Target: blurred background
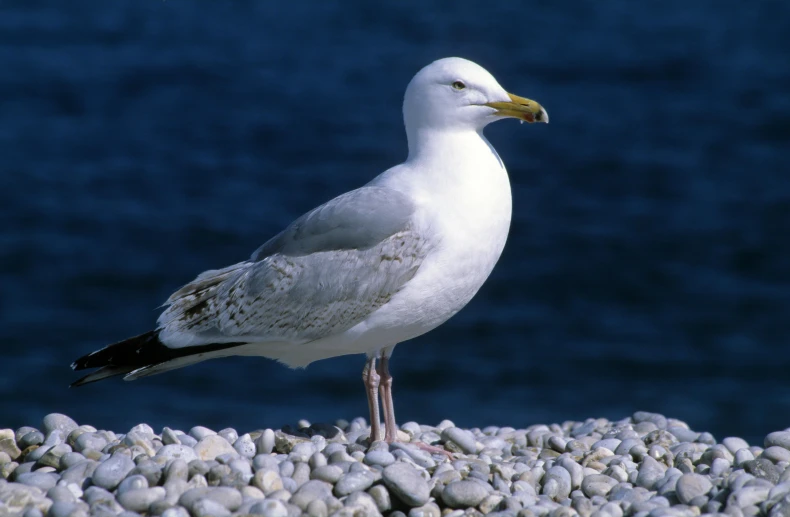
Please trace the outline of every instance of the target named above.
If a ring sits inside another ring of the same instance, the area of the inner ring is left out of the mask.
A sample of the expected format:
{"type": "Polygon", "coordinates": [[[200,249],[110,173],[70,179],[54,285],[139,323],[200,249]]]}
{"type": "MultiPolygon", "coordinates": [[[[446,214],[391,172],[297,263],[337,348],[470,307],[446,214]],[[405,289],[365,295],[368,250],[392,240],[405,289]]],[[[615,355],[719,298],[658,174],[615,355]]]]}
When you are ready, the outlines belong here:
{"type": "Polygon", "coordinates": [[[657,411],[721,438],[735,434],[760,444],[765,433],[790,426],[790,184],[786,162],[790,145],[790,2],[688,0],[422,3],[310,2],[139,0],[49,2],[5,0],[0,7],[0,428],[39,424],[46,413],[58,411],[100,428],[124,431],[138,422],[187,429],[194,425],[245,430],[366,415],[360,356],[331,359],[297,372],[260,358],[218,360],[131,383],[111,380],[72,390],[71,360],[108,343],[151,329],[166,296],[203,270],[237,263],[302,212],[365,182],[407,156],[400,107],[406,83],[421,67],[442,56],[463,56],[484,65],[510,91],[539,100],[551,115],[551,125],[527,126],[504,120],[486,131],[509,168],[515,211],[508,245],[491,278],[469,306],[444,326],[397,348],[393,360],[397,420],[436,424],[446,417],[463,426],[526,425],[592,417],[624,418],[637,410],[657,411]]]}

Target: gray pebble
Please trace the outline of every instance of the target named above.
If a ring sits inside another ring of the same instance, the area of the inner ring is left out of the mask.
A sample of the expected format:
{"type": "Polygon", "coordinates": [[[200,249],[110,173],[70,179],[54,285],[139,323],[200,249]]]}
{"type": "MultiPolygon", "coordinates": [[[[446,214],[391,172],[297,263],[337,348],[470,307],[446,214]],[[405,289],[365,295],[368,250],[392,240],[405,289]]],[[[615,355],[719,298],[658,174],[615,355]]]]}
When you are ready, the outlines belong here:
{"type": "Polygon", "coordinates": [[[57,501],[52,504],[47,512],[47,517],[70,517],[73,513],[77,511],[77,506],[76,502],[57,501]]]}
{"type": "Polygon", "coordinates": [[[128,510],[140,513],[147,512],[149,507],[155,502],[164,498],[166,494],[165,488],[157,486],[158,487],[129,489],[119,494],[117,499],[120,504],[128,510]]]}
{"type": "Polygon", "coordinates": [[[332,485],[323,481],[313,479],[304,484],[294,493],[289,502],[304,510],[310,502],[316,499],[321,499],[325,500],[327,497],[332,495],[332,485]]]}
{"type": "Polygon", "coordinates": [[[207,436],[214,435],[218,434],[216,432],[208,428],[201,426],[196,426],[189,430],[188,435],[199,441],[207,436]]]}
{"type": "Polygon", "coordinates": [[[475,481],[467,480],[453,482],[447,485],[442,492],[442,499],[450,508],[464,508],[477,506],[489,493],[482,484],[475,481]]]}
{"type": "Polygon", "coordinates": [[[16,482],[29,486],[37,487],[38,488],[45,492],[52,488],[57,484],[58,476],[53,473],[29,472],[16,476],[16,482]]]}
{"type": "Polygon", "coordinates": [[[395,462],[395,458],[389,451],[383,450],[375,450],[367,453],[364,459],[364,463],[368,465],[378,465],[384,467],[391,465],[395,462]]]}
{"type": "Polygon", "coordinates": [[[388,490],[382,485],[375,485],[368,490],[368,494],[372,497],[377,506],[378,510],[383,513],[392,509],[392,503],[388,490]]]}
{"type": "Polygon", "coordinates": [[[649,456],[645,456],[640,466],[636,480],[636,485],[640,486],[651,491],[656,484],[664,475],[666,468],[656,460],[649,456]]]}
{"type": "Polygon", "coordinates": [[[57,413],[53,413],[45,416],[42,423],[42,430],[45,435],[48,435],[56,430],[61,432],[65,436],[66,436],[79,426],[77,424],[73,419],[65,415],[57,413]]]}
{"type": "Polygon", "coordinates": [[[256,454],[256,447],[253,441],[248,433],[241,436],[233,443],[233,447],[236,452],[240,455],[245,458],[253,458],[256,454]]]}
{"type": "Polygon", "coordinates": [[[382,474],[382,479],[388,490],[404,503],[412,507],[425,505],[430,497],[430,488],[426,480],[422,478],[418,470],[406,463],[398,462],[385,468],[382,474]]]}
{"type": "Polygon", "coordinates": [[[568,470],[561,466],[555,465],[548,470],[544,476],[543,481],[543,487],[541,493],[548,496],[555,501],[566,499],[569,495],[571,491],[571,476],[568,470]]]}
{"type": "Polygon", "coordinates": [[[455,427],[450,427],[443,430],[441,434],[442,441],[451,441],[457,445],[461,451],[467,454],[473,454],[477,452],[477,447],[474,435],[469,431],[455,427]]]}
{"type": "Polygon", "coordinates": [[[786,449],[790,449],[790,431],[776,431],[768,434],[764,440],[764,447],[768,448],[772,446],[777,446],[782,447],[786,449]]]}
{"type": "Polygon", "coordinates": [[[344,472],[340,465],[333,464],[331,465],[325,465],[312,470],[310,475],[311,479],[316,479],[335,484],[343,476],[344,472]]]}
{"type": "MultiPolygon", "coordinates": [[[[200,439],[198,443],[194,447],[194,452],[198,458],[205,461],[208,460],[213,460],[217,457],[227,453],[238,454],[229,442],[224,438],[217,434],[209,434],[200,439]]],[[[170,445],[169,447],[178,447],[180,446],[170,445]]]]}
{"type": "Polygon", "coordinates": [[[774,445],[765,448],[761,456],[768,459],[773,462],[777,463],[781,461],[790,461],[790,450],[786,448],[774,445]]]}
{"type": "Polygon", "coordinates": [[[269,454],[273,451],[275,444],[275,435],[272,429],[265,429],[261,435],[255,440],[256,450],[258,454],[269,454]]]}
{"type": "Polygon", "coordinates": [[[617,484],[616,480],[608,476],[601,474],[592,474],[584,477],[581,484],[581,489],[586,496],[591,498],[594,496],[606,496],[612,489],[617,484]]]}
{"type": "Polygon", "coordinates": [[[48,490],[46,496],[54,502],[55,501],[71,502],[72,503],[76,501],[74,494],[65,486],[55,486],[48,490]]]}
{"type": "Polygon", "coordinates": [[[731,452],[729,453],[735,454],[738,450],[743,449],[748,449],[749,445],[745,440],[739,437],[727,437],[722,440],[722,444],[731,452]]]}
{"type": "Polygon", "coordinates": [[[288,517],[288,510],[286,506],[282,501],[274,499],[268,499],[257,503],[250,508],[250,514],[259,515],[266,517],[288,517]]]}
{"type": "Polygon", "coordinates": [[[679,501],[683,504],[689,504],[694,498],[708,494],[713,486],[710,480],[702,474],[684,474],[678,478],[675,489],[679,501]]]}
{"type": "Polygon", "coordinates": [[[173,444],[177,445],[182,444],[177,433],[168,427],[164,427],[161,434],[161,438],[164,445],[173,445],[173,444]]]}
{"type": "Polygon", "coordinates": [[[231,511],[226,508],[221,504],[211,499],[201,499],[196,501],[192,507],[191,512],[194,517],[231,517],[231,511]]]}
{"type": "Polygon", "coordinates": [[[188,490],[181,495],[177,503],[194,512],[194,505],[201,500],[209,499],[219,504],[223,507],[231,511],[235,510],[241,506],[242,502],[242,497],[240,492],[234,489],[227,487],[197,487],[188,490]]]}
{"type": "Polygon", "coordinates": [[[126,476],[135,466],[134,462],[127,456],[119,452],[114,454],[108,459],[100,463],[93,472],[92,477],[92,481],[94,485],[110,490],[115,489],[126,476]]]}
{"type": "Polygon", "coordinates": [[[45,439],[45,435],[41,432],[37,430],[32,431],[27,433],[18,440],[17,439],[18,445],[22,450],[32,445],[39,445],[43,443],[45,439]]]}
{"type": "Polygon", "coordinates": [[[144,476],[138,474],[136,475],[131,475],[127,477],[121,482],[117,488],[117,493],[120,494],[127,491],[137,489],[148,488],[149,484],[147,480],[144,476]]]}
{"type": "Polygon", "coordinates": [[[374,480],[373,476],[367,472],[351,472],[344,475],[336,482],[334,489],[334,494],[338,497],[342,497],[350,494],[354,492],[362,491],[366,490],[373,484],[374,480]]]}
{"type": "Polygon", "coordinates": [[[175,506],[164,511],[161,515],[161,517],[190,517],[188,511],[184,508],[180,506],[175,506]]]}
{"type": "Polygon", "coordinates": [[[239,437],[238,433],[235,429],[231,428],[226,428],[217,432],[217,434],[225,439],[228,443],[233,444],[239,437]]]}

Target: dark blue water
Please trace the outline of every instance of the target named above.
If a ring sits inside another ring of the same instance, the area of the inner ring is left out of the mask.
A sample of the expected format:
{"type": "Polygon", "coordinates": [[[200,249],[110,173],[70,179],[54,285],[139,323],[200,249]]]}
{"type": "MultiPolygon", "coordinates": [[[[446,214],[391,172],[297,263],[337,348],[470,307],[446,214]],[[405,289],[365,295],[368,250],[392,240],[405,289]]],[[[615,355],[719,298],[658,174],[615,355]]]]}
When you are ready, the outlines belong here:
{"type": "Polygon", "coordinates": [[[114,380],[69,390],[71,360],[104,344],[148,330],[168,294],[203,270],[238,262],[295,217],[333,196],[358,186],[406,156],[400,104],[406,83],[419,68],[437,58],[458,54],[483,64],[508,90],[539,100],[552,115],[549,127],[498,122],[487,133],[510,169],[515,213],[508,245],[492,277],[469,306],[442,328],[397,348],[393,362],[398,419],[434,423],[448,417],[461,426],[524,425],[598,416],[618,418],[647,409],[686,420],[696,429],[757,440],[770,431],[790,426],[790,176],[786,163],[790,148],[790,2],[701,1],[455,2],[414,9],[421,3],[323,2],[196,2],[151,0],[44,2],[21,0],[0,3],[0,428],[39,423],[45,413],[59,411],[102,428],[124,430],[139,422],[187,428],[197,424],[248,429],[366,414],[360,356],[328,360],[296,372],[260,358],[219,360],[131,383],[114,380]]]}

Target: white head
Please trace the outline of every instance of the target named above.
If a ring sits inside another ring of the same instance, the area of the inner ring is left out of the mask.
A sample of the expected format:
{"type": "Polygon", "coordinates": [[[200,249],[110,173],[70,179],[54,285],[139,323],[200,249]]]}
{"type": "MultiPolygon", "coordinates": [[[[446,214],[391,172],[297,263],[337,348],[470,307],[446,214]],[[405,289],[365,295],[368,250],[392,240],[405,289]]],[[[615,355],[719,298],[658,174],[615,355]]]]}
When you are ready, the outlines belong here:
{"type": "Polygon", "coordinates": [[[507,93],[490,73],[476,63],[460,58],[452,57],[438,60],[426,66],[415,75],[406,89],[403,108],[405,125],[410,137],[413,132],[423,130],[470,130],[479,131],[489,123],[503,117],[512,117],[529,122],[548,122],[548,114],[537,102],[507,93]]]}

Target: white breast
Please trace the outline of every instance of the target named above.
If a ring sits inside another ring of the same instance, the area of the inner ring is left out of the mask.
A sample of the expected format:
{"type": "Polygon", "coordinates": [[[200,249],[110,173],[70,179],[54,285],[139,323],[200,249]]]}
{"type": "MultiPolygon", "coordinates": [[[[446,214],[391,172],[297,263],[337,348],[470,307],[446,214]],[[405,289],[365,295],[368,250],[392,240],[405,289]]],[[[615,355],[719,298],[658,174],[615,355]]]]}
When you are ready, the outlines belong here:
{"type": "Polygon", "coordinates": [[[431,235],[436,245],[411,281],[389,303],[349,333],[360,339],[359,345],[378,347],[389,346],[425,333],[447,320],[467,304],[485,282],[502,253],[510,226],[512,202],[508,175],[499,157],[489,143],[477,133],[473,133],[473,138],[460,142],[455,153],[439,156],[436,163],[405,163],[402,170],[385,173],[381,177],[381,184],[407,191],[419,204],[417,223],[420,231],[431,235]]]}

